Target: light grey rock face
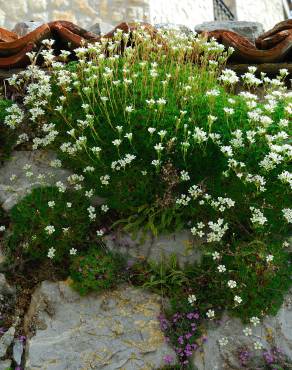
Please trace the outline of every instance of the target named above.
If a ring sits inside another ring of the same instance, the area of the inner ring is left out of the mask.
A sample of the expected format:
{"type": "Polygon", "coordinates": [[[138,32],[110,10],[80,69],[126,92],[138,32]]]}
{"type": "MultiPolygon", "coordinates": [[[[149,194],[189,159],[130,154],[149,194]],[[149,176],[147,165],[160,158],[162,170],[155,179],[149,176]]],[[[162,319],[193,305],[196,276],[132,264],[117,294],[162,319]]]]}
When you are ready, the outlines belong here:
{"type": "Polygon", "coordinates": [[[99,36],[102,35],[104,35],[114,30],[115,26],[114,26],[111,24],[104,22],[99,22],[90,27],[89,30],[90,31],[93,33],[94,33],[99,36]]]}
{"type": "Polygon", "coordinates": [[[54,168],[50,166],[50,162],[56,158],[55,153],[47,151],[38,150],[34,151],[14,151],[10,159],[4,163],[4,164],[0,169],[0,201],[4,210],[8,211],[35,187],[54,184],[58,181],[63,181],[66,185],[66,179],[71,173],[66,170],[58,168],[54,168]],[[32,167],[26,171],[23,167],[28,164],[32,167]],[[11,176],[16,175],[15,180],[11,181],[11,176]],[[28,177],[26,172],[31,172],[32,176],[28,177]],[[37,177],[45,175],[44,179],[37,177]]]}
{"type": "Polygon", "coordinates": [[[0,358],[4,357],[6,355],[8,348],[12,343],[14,338],[15,332],[15,327],[12,326],[4,333],[0,339],[0,358]]]}
{"type": "Polygon", "coordinates": [[[4,361],[0,361],[0,370],[5,370],[10,369],[11,365],[12,360],[11,362],[11,360],[6,360],[4,361]]]}
{"type": "Polygon", "coordinates": [[[21,340],[17,340],[14,342],[13,349],[13,359],[18,366],[20,366],[21,365],[22,357],[24,349],[24,345],[22,341],[21,340]]]}
{"type": "Polygon", "coordinates": [[[17,35],[21,37],[31,32],[43,24],[43,22],[40,22],[28,21],[26,22],[20,22],[16,24],[12,31],[16,33],[17,35]]]}
{"type": "Polygon", "coordinates": [[[170,354],[175,358],[173,350],[168,347],[160,330],[157,317],[160,311],[161,300],[159,296],[128,286],[122,286],[117,290],[81,297],[69,287],[68,282],[43,282],[33,295],[31,305],[25,320],[26,327],[35,327],[35,335],[28,340],[26,352],[26,370],[68,370],[93,369],[114,370],[155,369],[163,366],[163,356],[170,354]]]}
{"type": "Polygon", "coordinates": [[[223,29],[233,31],[247,38],[251,41],[254,42],[257,37],[261,35],[264,31],[262,24],[257,22],[237,21],[214,21],[210,22],[205,22],[201,24],[195,26],[194,28],[196,32],[211,31],[223,29]]]}
{"type": "Polygon", "coordinates": [[[252,336],[245,336],[243,332],[244,326],[239,319],[230,318],[226,315],[222,318],[220,326],[216,328],[210,326],[207,333],[208,341],[204,343],[202,352],[198,351],[195,353],[193,363],[198,370],[238,370],[243,369],[239,362],[238,355],[239,348],[245,347],[257,355],[254,361],[261,361],[262,356],[260,356],[261,352],[254,349],[254,343],[258,341],[263,344],[263,349],[270,349],[272,345],[280,348],[289,359],[292,360],[292,291],[286,297],[284,302],[281,308],[275,317],[266,317],[261,324],[256,327],[250,326],[252,329],[252,336]],[[225,346],[220,346],[218,341],[224,337],[228,338],[228,344],[225,346]]]}
{"type": "Polygon", "coordinates": [[[193,31],[188,27],[184,25],[172,23],[159,23],[154,25],[156,29],[174,30],[179,31],[187,35],[189,35],[193,33],[193,31]]]}
{"type": "Polygon", "coordinates": [[[146,235],[145,241],[141,241],[141,233],[134,241],[129,234],[119,233],[114,233],[106,236],[105,239],[107,248],[113,251],[119,252],[129,259],[140,259],[142,258],[148,261],[154,261],[158,263],[162,260],[170,259],[172,255],[175,255],[178,262],[182,267],[188,263],[200,262],[202,254],[199,248],[200,242],[194,239],[189,231],[180,231],[180,232],[162,235],[154,237],[149,234],[146,235]]]}

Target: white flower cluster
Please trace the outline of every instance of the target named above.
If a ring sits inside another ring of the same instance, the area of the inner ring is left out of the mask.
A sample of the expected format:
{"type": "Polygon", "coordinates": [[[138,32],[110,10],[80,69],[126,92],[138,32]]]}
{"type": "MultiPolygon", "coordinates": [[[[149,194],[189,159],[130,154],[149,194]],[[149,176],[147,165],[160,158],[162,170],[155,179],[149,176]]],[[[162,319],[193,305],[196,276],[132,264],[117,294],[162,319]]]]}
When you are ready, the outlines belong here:
{"type": "Polygon", "coordinates": [[[125,169],[127,165],[130,165],[132,161],[136,158],[136,156],[131,154],[126,154],[122,159],[112,162],[111,166],[112,170],[117,171],[122,170],[120,169],[125,169]]]}

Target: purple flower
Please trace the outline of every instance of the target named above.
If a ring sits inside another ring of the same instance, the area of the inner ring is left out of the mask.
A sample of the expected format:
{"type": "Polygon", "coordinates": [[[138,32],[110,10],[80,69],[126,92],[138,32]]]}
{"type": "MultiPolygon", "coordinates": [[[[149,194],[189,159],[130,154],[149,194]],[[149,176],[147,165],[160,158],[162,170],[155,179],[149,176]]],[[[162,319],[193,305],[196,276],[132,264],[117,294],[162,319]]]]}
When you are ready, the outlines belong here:
{"type": "Polygon", "coordinates": [[[184,340],[182,336],[181,335],[178,339],[178,343],[182,345],[183,343],[184,345],[184,340]]]}
{"type": "Polygon", "coordinates": [[[169,355],[165,355],[163,359],[165,363],[169,365],[172,364],[174,359],[173,356],[169,355]]]}
{"type": "Polygon", "coordinates": [[[192,337],[192,334],[191,333],[187,333],[185,336],[185,337],[187,340],[192,337]]]}

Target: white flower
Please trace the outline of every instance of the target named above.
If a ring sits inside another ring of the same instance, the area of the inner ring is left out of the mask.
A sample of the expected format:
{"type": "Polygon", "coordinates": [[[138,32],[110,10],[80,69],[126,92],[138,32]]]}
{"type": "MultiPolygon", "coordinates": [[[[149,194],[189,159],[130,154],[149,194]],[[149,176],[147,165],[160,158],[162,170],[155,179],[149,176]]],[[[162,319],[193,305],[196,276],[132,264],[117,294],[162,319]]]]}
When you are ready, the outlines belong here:
{"type": "Polygon", "coordinates": [[[240,304],[242,303],[242,298],[240,296],[236,295],[235,294],[234,299],[235,303],[240,304]]]}
{"type": "Polygon", "coordinates": [[[69,252],[71,256],[72,255],[76,255],[77,253],[77,249],[73,248],[71,248],[69,252]]]}
{"type": "Polygon", "coordinates": [[[67,227],[66,228],[62,228],[64,234],[68,234],[69,233],[69,229],[71,228],[67,227]]]}
{"type": "Polygon", "coordinates": [[[225,107],[224,109],[223,107],[224,112],[228,115],[233,115],[235,111],[234,110],[233,108],[229,108],[225,107]]]}
{"type": "Polygon", "coordinates": [[[208,222],[208,226],[209,226],[211,230],[212,231],[208,233],[207,238],[207,242],[209,243],[216,242],[220,242],[223,237],[225,233],[228,229],[228,223],[224,224],[224,220],[222,219],[218,219],[217,222],[213,222],[213,221],[208,222]]]}
{"type": "Polygon", "coordinates": [[[268,264],[269,263],[273,261],[274,257],[274,256],[270,254],[266,256],[266,260],[268,264]]]}
{"type": "Polygon", "coordinates": [[[256,350],[260,350],[264,347],[263,346],[259,341],[255,341],[257,342],[254,342],[254,349],[256,350]]]}
{"type": "Polygon", "coordinates": [[[55,201],[50,201],[49,200],[48,205],[50,208],[54,208],[55,205],[55,201]]]}
{"type": "Polygon", "coordinates": [[[48,235],[52,235],[55,231],[55,227],[53,225],[49,225],[45,227],[45,230],[48,235]]]}
{"type": "Polygon", "coordinates": [[[47,253],[48,258],[53,259],[55,255],[55,248],[51,247],[48,251],[48,255],[47,253]]]}
{"type": "Polygon", "coordinates": [[[87,210],[89,214],[89,219],[92,221],[96,219],[96,217],[95,208],[92,206],[91,206],[87,208],[87,210]]]}
{"type": "Polygon", "coordinates": [[[125,112],[130,113],[134,111],[134,110],[133,106],[128,106],[125,108],[125,112]]]}
{"type": "Polygon", "coordinates": [[[7,228],[3,225],[1,225],[0,228],[0,232],[4,232],[6,229],[7,228]]]}
{"type": "Polygon", "coordinates": [[[221,76],[219,78],[223,83],[228,85],[232,85],[238,82],[239,80],[238,76],[236,74],[233,70],[228,69],[224,69],[226,70],[223,70],[221,76]]]}
{"type": "Polygon", "coordinates": [[[71,202],[67,202],[66,204],[67,208],[71,208],[72,207],[72,203],[71,202]]]}
{"type": "Polygon", "coordinates": [[[236,281],[232,280],[229,280],[227,284],[229,288],[234,289],[237,285],[236,281]]]}
{"type": "Polygon", "coordinates": [[[196,299],[197,300],[195,295],[193,294],[188,296],[188,302],[192,305],[195,301],[196,303],[196,299]]]}
{"type": "Polygon", "coordinates": [[[148,130],[148,131],[151,135],[157,130],[155,128],[149,127],[148,130]]]}
{"type": "Polygon", "coordinates": [[[133,136],[133,134],[131,133],[127,133],[123,136],[126,138],[130,141],[132,140],[133,136]]]}
{"type": "Polygon", "coordinates": [[[101,229],[96,231],[97,236],[101,237],[102,236],[104,235],[104,231],[101,229]]]}
{"type": "Polygon", "coordinates": [[[105,213],[109,210],[109,207],[107,205],[103,204],[102,206],[101,204],[101,211],[105,213]]]}
{"type": "Polygon", "coordinates": [[[57,160],[53,160],[50,162],[50,166],[54,168],[60,168],[62,166],[62,162],[60,160],[56,159],[57,160]]]}
{"type": "Polygon", "coordinates": [[[256,326],[260,323],[260,319],[259,318],[254,316],[255,317],[250,318],[250,322],[255,326],[256,326]]]}
{"type": "Polygon", "coordinates": [[[59,192],[64,193],[66,191],[66,187],[61,181],[57,181],[59,182],[55,182],[57,183],[55,184],[58,189],[59,192]]]}
{"type": "Polygon", "coordinates": [[[220,346],[222,347],[227,345],[228,343],[228,338],[224,337],[220,338],[222,339],[218,339],[220,340],[218,341],[220,346]]]}
{"type": "Polygon", "coordinates": [[[225,265],[219,265],[217,268],[220,273],[226,272],[226,268],[225,265]]]}
{"type": "Polygon", "coordinates": [[[206,314],[206,315],[209,319],[213,319],[215,316],[215,311],[211,309],[209,309],[206,314]]]}
{"type": "Polygon", "coordinates": [[[94,172],[94,167],[90,166],[88,166],[84,168],[83,171],[84,173],[93,172],[94,172]]]}
{"type": "Polygon", "coordinates": [[[158,160],[154,160],[150,163],[156,167],[157,167],[162,163],[158,160]]]}
{"type": "Polygon", "coordinates": [[[181,181],[186,181],[190,180],[190,177],[188,172],[183,170],[183,171],[180,172],[180,177],[181,181]]]}
{"type": "Polygon", "coordinates": [[[99,154],[101,150],[101,148],[99,147],[94,147],[90,149],[92,150],[91,151],[98,156],[99,156],[99,154]]]}
{"type": "Polygon", "coordinates": [[[165,130],[160,130],[158,133],[158,134],[160,137],[162,141],[163,139],[167,133],[167,131],[165,130]]]}
{"type": "Polygon", "coordinates": [[[160,142],[158,145],[157,143],[154,147],[154,148],[157,152],[161,152],[164,148],[160,142]]]}
{"type": "Polygon", "coordinates": [[[42,42],[42,44],[49,48],[52,47],[55,42],[55,40],[51,39],[44,39],[42,42]]]}
{"type": "Polygon", "coordinates": [[[91,198],[92,198],[94,194],[94,190],[93,189],[89,189],[91,190],[85,191],[85,196],[90,199],[91,198]]]}
{"type": "Polygon", "coordinates": [[[212,256],[213,260],[219,260],[220,258],[220,254],[216,251],[212,253],[212,256]]]}
{"type": "Polygon", "coordinates": [[[284,217],[288,223],[292,223],[292,209],[288,208],[284,209],[282,211],[284,217]]]}
{"type": "Polygon", "coordinates": [[[101,180],[102,185],[108,185],[109,183],[110,177],[109,175],[105,175],[100,177],[100,182],[101,180]]]}
{"type": "Polygon", "coordinates": [[[245,336],[251,336],[252,334],[252,329],[249,327],[247,327],[243,329],[243,332],[245,336]]]}
{"type": "Polygon", "coordinates": [[[114,139],[116,140],[112,141],[113,145],[119,147],[122,142],[122,140],[120,139],[114,139]]]}
{"type": "Polygon", "coordinates": [[[250,207],[250,209],[252,212],[252,217],[250,219],[252,223],[256,225],[263,226],[267,221],[267,219],[262,212],[258,209],[254,207],[250,207]]]}

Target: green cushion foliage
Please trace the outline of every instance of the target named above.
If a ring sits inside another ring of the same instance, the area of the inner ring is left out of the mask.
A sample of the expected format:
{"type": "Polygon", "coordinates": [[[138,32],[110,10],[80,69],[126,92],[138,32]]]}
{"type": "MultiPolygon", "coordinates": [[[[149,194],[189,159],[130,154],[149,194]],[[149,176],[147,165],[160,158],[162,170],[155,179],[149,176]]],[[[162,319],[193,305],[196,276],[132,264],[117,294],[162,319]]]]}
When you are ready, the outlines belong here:
{"type": "Polygon", "coordinates": [[[10,107],[11,107],[12,103],[12,101],[4,99],[0,99],[0,162],[4,160],[10,153],[14,144],[15,144],[15,133],[12,131],[4,124],[5,118],[8,114],[9,113],[5,110],[10,107]]]}
{"type": "Polygon", "coordinates": [[[11,210],[10,215],[12,226],[11,231],[6,239],[6,246],[7,252],[15,258],[37,260],[41,260],[48,257],[53,258],[57,263],[61,263],[67,260],[71,254],[74,255],[74,249],[78,252],[86,247],[88,240],[89,227],[87,209],[89,205],[88,199],[78,192],[73,193],[69,191],[61,194],[56,187],[46,187],[35,189],[15,206],[11,210]],[[50,207],[48,202],[53,202],[54,205],[50,207]],[[71,203],[70,208],[67,203],[71,203]],[[73,247],[73,252],[69,253],[73,247]]]}
{"type": "Polygon", "coordinates": [[[123,260],[119,257],[110,252],[106,251],[101,246],[92,247],[86,254],[76,257],[71,266],[71,271],[70,275],[73,280],[72,286],[82,295],[86,294],[93,291],[98,292],[112,288],[120,282],[119,277],[123,264],[123,260]]]}

